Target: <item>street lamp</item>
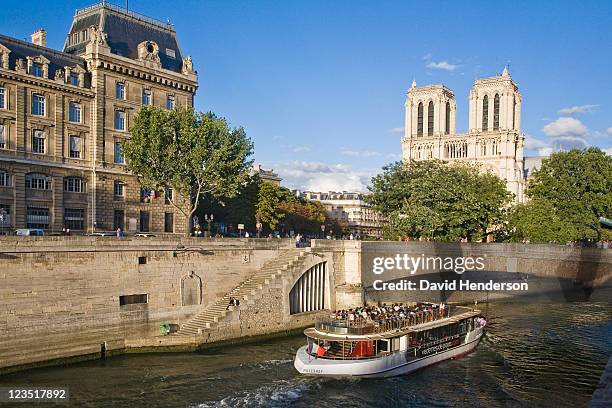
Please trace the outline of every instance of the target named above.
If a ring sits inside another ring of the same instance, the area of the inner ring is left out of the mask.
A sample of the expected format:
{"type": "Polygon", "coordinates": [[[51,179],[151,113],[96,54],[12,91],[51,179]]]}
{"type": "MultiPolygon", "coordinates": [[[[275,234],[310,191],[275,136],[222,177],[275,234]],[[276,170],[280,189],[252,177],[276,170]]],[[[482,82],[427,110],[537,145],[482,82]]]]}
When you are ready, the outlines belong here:
{"type": "Polygon", "coordinates": [[[214,216],[211,212],[210,216],[209,214],[205,214],[204,216],[205,220],[208,224],[208,235],[210,238],[211,234],[211,223],[212,223],[214,219],[214,216]]]}
{"type": "Polygon", "coordinates": [[[324,239],[325,237],[325,224],[321,224],[320,229],[321,227],[321,236],[322,234],[321,238],[324,239]]]}

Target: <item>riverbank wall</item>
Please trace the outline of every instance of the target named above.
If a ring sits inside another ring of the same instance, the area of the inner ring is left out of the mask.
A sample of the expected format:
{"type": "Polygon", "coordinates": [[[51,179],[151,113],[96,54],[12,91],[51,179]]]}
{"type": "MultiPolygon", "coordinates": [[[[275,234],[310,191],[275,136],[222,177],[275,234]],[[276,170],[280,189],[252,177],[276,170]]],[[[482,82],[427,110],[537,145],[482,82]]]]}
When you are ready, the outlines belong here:
{"type": "MultiPolygon", "coordinates": [[[[421,301],[426,300],[465,303],[516,295],[511,293],[447,291],[372,292],[372,258],[409,254],[416,256],[483,256],[487,259],[485,271],[463,273],[463,278],[503,281],[528,281],[535,291],[540,281],[542,291],[569,294],[609,285],[612,274],[612,251],[544,245],[496,244],[457,244],[341,241],[314,240],[311,248],[296,248],[293,240],[239,239],[202,239],[171,237],[144,238],[88,237],[2,237],[0,241],[0,342],[0,373],[35,366],[126,352],[190,350],[295,332],[314,323],[316,317],[331,309],[346,309],[360,305],[365,301],[421,301]],[[163,336],[159,328],[165,322],[181,329],[178,333],[163,336]],[[239,306],[232,306],[227,302],[231,295],[243,300],[239,306]]],[[[435,271],[425,275],[426,279],[442,281],[450,276],[448,271],[435,271]]],[[[389,270],[383,276],[386,281],[404,278],[406,272],[389,270]]]]}

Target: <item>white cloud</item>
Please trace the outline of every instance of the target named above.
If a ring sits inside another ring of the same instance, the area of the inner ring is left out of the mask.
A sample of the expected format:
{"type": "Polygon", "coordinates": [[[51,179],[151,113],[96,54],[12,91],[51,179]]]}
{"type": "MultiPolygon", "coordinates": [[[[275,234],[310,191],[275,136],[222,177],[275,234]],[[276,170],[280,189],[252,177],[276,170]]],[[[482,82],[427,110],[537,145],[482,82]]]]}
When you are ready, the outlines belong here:
{"type": "Polygon", "coordinates": [[[603,151],[607,154],[612,156],[612,147],[607,147],[609,148],[602,148],[603,151]]]}
{"type": "Polygon", "coordinates": [[[599,106],[600,105],[589,104],[591,105],[583,105],[564,108],[560,109],[558,112],[559,115],[572,115],[578,113],[583,113],[592,112],[595,108],[599,106]]]}
{"type": "Polygon", "coordinates": [[[551,139],[552,147],[555,151],[561,150],[582,149],[589,146],[589,144],[584,138],[575,136],[562,136],[560,137],[556,137],[551,139]]]}
{"type": "Polygon", "coordinates": [[[525,144],[524,146],[526,150],[536,150],[540,156],[548,156],[552,151],[552,147],[550,143],[542,140],[536,139],[530,136],[531,135],[526,135],[525,140],[525,144]]]}
{"type": "Polygon", "coordinates": [[[341,148],[340,152],[344,155],[356,157],[371,157],[380,156],[381,154],[380,152],[369,150],[352,150],[344,148],[341,148]]]}
{"type": "Polygon", "coordinates": [[[606,130],[602,131],[595,131],[593,134],[598,137],[612,136],[612,127],[610,127],[606,130]]]}
{"type": "Polygon", "coordinates": [[[572,117],[561,117],[543,127],[542,130],[547,136],[552,137],[566,137],[571,136],[578,137],[585,136],[588,132],[588,128],[579,120],[572,117]]]}
{"type": "Polygon", "coordinates": [[[427,54],[423,56],[423,60],[428,60],[432,58],[432,54],[431,53],[427,53],[427,54]]]}
{"type": "Polygon", "coordinates": [[[393,128],[389,131],[391,131],[391,133],[404,133],[404,127],[395,127],[397,128],[393,128]]]}
{"type": "Polygon", "coordinates": [[[307,152],[311,151],[311,149],[310,147],[306,145],[301,145],[303,146],[297,146],[292,149],[293,152],[296,153],[307,152]]]}
{"type": "Polygon", "coordinates": [[[427,68],[438,69],[446,70],[451,72],[460,67],[460,65],[455,64],[451,64],[446,61],[443,61],[437,62],[432,61],[427,64],[427,68]]]}
{"type": "Polygon", "coordinates": [[[318,162],[293,161],[289,162],[278,163],[274,166],[275,170],[283,179],[282,184],[293,189],[321,191],[366,191],[369,183],[372,176],[376,174],[380,170],[355,170],[350,166],[341,164],[331,165],[318,162]]]}

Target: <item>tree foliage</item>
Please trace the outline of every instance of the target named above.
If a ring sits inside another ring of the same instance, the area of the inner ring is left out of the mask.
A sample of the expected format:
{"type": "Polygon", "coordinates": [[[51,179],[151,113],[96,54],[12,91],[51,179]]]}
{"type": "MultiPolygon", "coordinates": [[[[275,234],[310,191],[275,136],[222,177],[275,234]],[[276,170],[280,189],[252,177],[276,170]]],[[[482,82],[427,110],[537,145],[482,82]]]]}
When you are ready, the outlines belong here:
{"type": "Polygon", "coordinates": [[[597,148],[588,148],[581,150],[575,149],[565,152],[558,152],[543,160],[541,168],[535,172],[528,185],[526,193],[530,201],[526,204],[517,206],[512,212],[510,219],[511,239],[515,241],[546,242],[554,241],[564,243],[570,241],[580,241],[604,239],[610,239],[610,232],[602,229],[598,222],[599,216],[608,217],[612,216],[612,157],[597,148]]]}
{"type": "Polygon", "coordinates": [[[126,170],[137,175],[142,186],[151,189],[173,188],[178,194],[170,201],[186,218],[187,226],[202,197],[205,193],[215,197],[234,197],[249,178],[248,170],[252,163],[249,159],[253,152],[253,145],[243,128],[231,128],[225,119],[216,117],[213,113],[197,113],[191,108],[179,108],[169,111],[158,108],[145,106],[139,111],[130,130],[131,137],[122,142],[123,153],[126,159],[126,170]]]}
{"type": "Polygon", "coordinates": [[[444,241],[455,241],[463,239],[474,241],[484,239],[493,227],[503,222],[505,215],[505,208],[511,200],[511,195],[506,189],[504,181],[489,173],[480,173],[477,167],[464,164],[449,165],[443,162],[434,160],[414,162],[403,164],[399,162],[383,167],[383,172],[372,179],[371,194],[366,199],[373,207],[387,218],[389,222],[382,228],[385,238],[394,240],[405,236],[413,238],[430,237],[444,241]]]}

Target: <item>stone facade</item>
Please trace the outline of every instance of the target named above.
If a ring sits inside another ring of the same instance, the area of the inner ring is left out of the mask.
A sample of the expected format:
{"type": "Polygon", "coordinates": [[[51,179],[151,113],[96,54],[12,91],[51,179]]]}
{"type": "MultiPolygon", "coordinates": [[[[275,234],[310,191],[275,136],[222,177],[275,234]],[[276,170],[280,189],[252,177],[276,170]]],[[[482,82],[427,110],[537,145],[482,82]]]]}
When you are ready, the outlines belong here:
{"type": "Polygon", "coordinates": [[[129,128],[140,107],[145,104],[168,109],[178,106],[192,106],[197,84],[197,77],[190,56],[183,59],[174,27],[105,3],[77,10],[62,53],[46,47],[46,33],[42,29],[33,34],[31,43],[0,35],[0,204],[5,214],[0,224],[0,230],[6,231],[16,228],[42,228],[51,232],[68,227],[72,230],[113,230],[118,227],[130,231],[182,233],[187,226],[183,214],[166,200],[165,192],[142,192],[137,178],[124,172],[124,161],[116,142],[129,137],[129,128]]]}
{"type": "Polygon", "coordinates": [[[444,85],[431,85],[418,87],[413,83],[408,93],[405,105],[405,132],[402,139],[403,161],[437,159],[451,162],[460,161],[477,164],[484,171],[493,173],[506,181],[507,189],[513,194],[516,202],[525,202],[524,157],[523,153],[524,137],[520,130],[522,96],[506,67],[500,75],[475,81],[469,97],[469,133],[456,133],[456,104],[453,92],[444,85]]]}
{"type": "Polygon", "coordinates": [[[364,200],[364,194],[357,192],[332,192],[296,191],[295,194],[305,199],[322,202],[327,214],[331,218],[344,223],[348,226],[350,233],[363,237],[369,237],[380,238],[382,235],[382,227],[384,220],[383,216],[371,208],[364,200]]]}

